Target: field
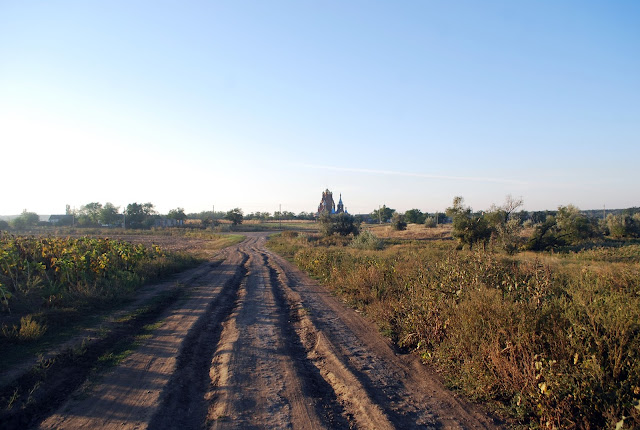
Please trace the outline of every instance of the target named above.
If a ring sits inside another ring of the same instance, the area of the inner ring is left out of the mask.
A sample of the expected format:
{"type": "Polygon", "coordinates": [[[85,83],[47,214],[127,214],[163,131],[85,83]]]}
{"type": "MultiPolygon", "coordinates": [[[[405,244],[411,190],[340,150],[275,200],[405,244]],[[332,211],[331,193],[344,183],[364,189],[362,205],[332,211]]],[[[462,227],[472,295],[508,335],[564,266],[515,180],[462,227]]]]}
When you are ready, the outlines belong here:
{"type": "Polygon", "coordinates": [[[0,235],[0,329],[0,360],[7,365],[22,361],[27,357],[43,353],[52,345],[72,336],[86,325],[94,323],[99,315],[104,318],[131,300],[142,286],[199,264],[218,250],[242,240],[242,236],[183,231],[179,232],[165,231],[161,234],[136,234],[106,230],[83,231],[83,236],[67,230],[67,236],[17,236],[6,234],[0,235]]]}
{"type": "Polygon", "coordinates": [[[385,250],[362,250],[349,246],[350,239],[321,239],[313,235],[285,233],[271,240],[270,247],[286,256],[352,306],[377,323],[380,331],[400,347],[420,355],[423,361],[444,374],[450,385],[478,401],[488,402],[517,425],[536,428],[635,428],[640,424],[640,245],[633,242],[594,244],[576,252],[546,253],[523,253],[512,256],[497,252],[457,251],[445,228],[427,230],[422,226],[411,226],[407,231],[395,232],[387,226],[374,226],[369,230],[385,239],[385,250]]]}
{"type": "Polygon", "coordinates": [[[253,230],[239,235],[223,235],[205,230],[175,229],[136,232],[115,230],[65,230],[62,236],[1,236],[0,273],[2,300],[0,350],[0,419],[7,428],[101,426],[105,428],[200,426],[229,429],[235,426],[389,428],[437,427],[442,428],[637,428],[640,424],[640,245],[637,240],[600,239],[550,252],[522,252],[511,256],[493,246],[472,251],[458,249],[448,225],[431,229],[411,224],[406,231],[394,231],[387,225],[365,225],[359,237],[321,236],[314,223],[291,223],[284,232],[272,235],[271,226],[258,223],[235,228],[253,230]],[[483,406],[479,409],[455,397],[438,382],[440,377],[453,389],[483,406]],[[140,375],[133,385],[131,375],[140,375]]]}
{"type": "MultiPolygon", "coordinates": [[[[98,300],[106,292],[126,292],[115,282],[120,276],[139,276],[132,266],[122,269],[127,249],[140,255],[140,268],[170,255],[155,244],[161,241],[152,234],[134,235],[126,239],[155,245],[134,244],[112,238],[3,237],[3,247],[9,254],[14,247],[31,254],[19,264],[44,265],[40,268],[45,286],[58,275],[58,260],[68,261],[63,277],[70,277],[60,298],[47,309],[14,327],[10,338],[4,339],[0,388],[0,420],[3,428],[100,428],[107,429],[162,428],[341,428],[384,429],[424,427],[445,429],[498,427],[486,413],[452,394],[414,355],[397,353],[372,325],[291,264],[264,247],[269,232],[246,232],[243,242],[210,235],[209,240],[230,245],[219,251],[191,249],[202,237],[189,238],[164,231],[176,250],[190,249],[204,260],[195,267],[134,288],[123,301],[98,300]],[[75,335],[60,333],[47,317],[64,310],[64,304],[87,318],[75,323],[75,335]],[[78,292],[101,291],[88,302],[78,292]],[[108,278],[92,279],[94,268],[104,271],[108,278]]],[[[19,283],[35,297],[44,297],[39,283],[19,283]]],[[[9,296],[9,305],[14,319],[22,297],[9,296]]]]}

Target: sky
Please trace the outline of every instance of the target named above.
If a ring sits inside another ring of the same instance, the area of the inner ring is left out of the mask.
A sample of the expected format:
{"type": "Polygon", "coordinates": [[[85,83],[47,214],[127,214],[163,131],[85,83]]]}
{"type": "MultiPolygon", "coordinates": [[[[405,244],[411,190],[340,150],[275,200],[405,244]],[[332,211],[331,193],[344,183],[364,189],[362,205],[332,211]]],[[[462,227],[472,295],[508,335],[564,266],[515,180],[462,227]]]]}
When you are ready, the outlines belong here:
{"type": "Polygon", "coordinates": [[[364,1],[157,1],[0,1],[0,215],[14,215],[26,210],[42,214],[63,214],[67,204],[78,209],[89,202],[110,202],[123,208],[130,203],[153,203],[160,214],[181,206],[187,213],[240,207],[246,212],[315,212],[325,188],[341,196],[349,213],[368,213],[384,204],[401,212],[414,208],[427,212],[443,211],[459,195],[476,211],[502,204],[507,195],[522,199],[526,210],[546,210],[571,203],[583,209],[640,207],[640,2],[636,1],[364,1]]]}

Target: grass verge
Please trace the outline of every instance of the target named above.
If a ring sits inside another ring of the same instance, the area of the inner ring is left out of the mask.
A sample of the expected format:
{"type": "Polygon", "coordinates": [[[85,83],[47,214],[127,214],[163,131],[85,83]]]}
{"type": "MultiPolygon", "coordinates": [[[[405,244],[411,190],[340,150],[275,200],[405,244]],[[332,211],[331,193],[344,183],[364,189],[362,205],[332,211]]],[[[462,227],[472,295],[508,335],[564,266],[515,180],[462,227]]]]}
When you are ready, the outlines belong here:
{"type": "Polygon", "coordinates": [[[337,295],[375,321],[382,332],[401,347],[419,354],[423,360],[441,371],[451,385],[475,400],[492,403],[517,426],[532,428],[640,428],[640,268],[635,244],[614,249],[586,250],[573,254],[524,254],[513,256],[490,252],[455,251],[453,241],[413,241],[403,244],[395,239],[387,240],[385,250],[361,250],[339,244],[326,245],[320,240],[308,241],[292,234],[272,237],[269,248],[293,259],[299,267],[326,285],[337,295]]]}
{"type": "Polygon", "coordinates": [[[0,422],[7,428],[27,428],[33,426],[63,403],[73,392],[84,384],[90,387],[92,378],[96,378],[102,371],[117,364],[132,352],[143,338],[151,333],[165,310],[183,295],[184,289],[176,287],[155,297],[144,306],[134,311],[110,325],[102,334],[100,338],[66,350],[50,359],[43,359],[35,366],[12,383],[0,389],[0,422]]]}

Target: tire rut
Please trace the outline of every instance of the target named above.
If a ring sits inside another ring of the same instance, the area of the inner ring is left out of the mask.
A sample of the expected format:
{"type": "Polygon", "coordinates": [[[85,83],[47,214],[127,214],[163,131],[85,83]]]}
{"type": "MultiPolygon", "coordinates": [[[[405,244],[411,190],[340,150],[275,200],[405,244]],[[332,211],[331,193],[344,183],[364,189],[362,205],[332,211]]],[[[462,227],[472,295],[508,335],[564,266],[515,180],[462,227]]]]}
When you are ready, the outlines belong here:
{"type": "MultiPolygon", "coordinates": [[[[374,404],[373,409],[381,408],[393,428],[444,428],[448,429],[471,428],[496,428],[490,419],[475,410],[446,389],[421,365],[410,355],[398,354],[390,343],[377,334],[376,327],[340,303],[322,287],[317,285],[281,257],[265,251],[278,267],[278,275],[287,292],[297,303],[308,323],[317,334],[315,349],[329,358],[329,365],[345,368],[344,380],[348,387],[360,386],[363,394],[374,404]]],[[[309,338],[307,342],[313,341],[313,336],[309,336],[307,328],[302,324],[300,337],[309,338]]],[[[372,426],[364,422],[364,428],[381,428],[378,423],[372,426]]],[[[341,381],[333,384],[339,392],[341,381]]]]}
{"type": "Polygon", "coordinates": [[[357,428],[391,429],[396,427],[382,408],[375,402],[357,374],[350,367],[340,355],[324,334],[313,322],[299,294],[290,288],[289,281],[283,269],[273,259],[270,264],[267,254],[263,254],[271,272],[273,283],[279,285],[282,290],[283,300],[286,295],[290,304],[290,311],[293,315],[290,326],[303,348],[308,362],[323,379],[330,388],[334,397],[339,401],[343,410],[349,421],[349,427],[357,428]]]}
{"type": "Polygon", "coordinates": [[[206,420],[207,406],[204,396],[208,389],[208,381],[211,359],[222,334],[222,324],[233,311],[238,302],[240,286],[248,271],[246,264],[249,257],[246,253],[242,252],[242,260],[233,276],[226,282],[222,290],[208,306],[204,314],[192,327],[185,338],[178,357],[175,371],[168,382],[164,391],[160,398],[160,405],[157,413],[152,417],[148,428],[161,429],[190,428],[197,428],[206,420]]]}
{"type": "Polygon", "coordinates": [[[279,311],[278,325],[297,377],[300,382],[303,394],[312,400],[315,412],[321,421],[332,428],[355,428],[355,423],[353,415],[347,412],[332,386],[322,375],[318,367],[311,360],[297,328],[300,324],[301,317],[295,302],[289,300],[279,277],[278,271],[269,260],[267,254],[260,252],[265,265],[269,271],[271,288],[279,311]]]}

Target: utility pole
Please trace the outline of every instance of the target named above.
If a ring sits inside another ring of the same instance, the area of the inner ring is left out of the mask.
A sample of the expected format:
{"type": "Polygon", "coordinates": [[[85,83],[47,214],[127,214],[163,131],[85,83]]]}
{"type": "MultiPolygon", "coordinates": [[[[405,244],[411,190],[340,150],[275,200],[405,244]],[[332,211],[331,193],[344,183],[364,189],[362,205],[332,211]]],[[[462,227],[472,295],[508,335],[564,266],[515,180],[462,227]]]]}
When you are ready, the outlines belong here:
{"type": "Polygon", "coordinates": [[[606,221],[606,205],[603,205],[603,220],[606,221]]]}

